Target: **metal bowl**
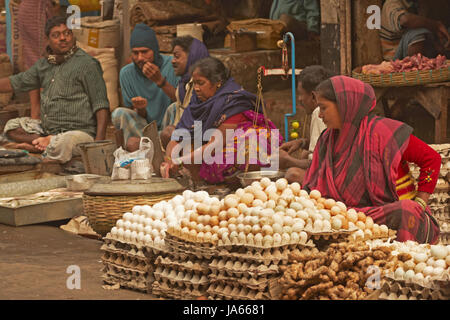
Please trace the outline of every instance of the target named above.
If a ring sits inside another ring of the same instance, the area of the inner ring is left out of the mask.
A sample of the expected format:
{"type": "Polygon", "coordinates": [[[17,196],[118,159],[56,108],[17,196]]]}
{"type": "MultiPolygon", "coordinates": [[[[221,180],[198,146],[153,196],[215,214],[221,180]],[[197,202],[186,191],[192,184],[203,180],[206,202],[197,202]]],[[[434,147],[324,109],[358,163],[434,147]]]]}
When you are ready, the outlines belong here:
{"type": "Polygon", "coordinates": [[[263,178],[266,177],[272,180],[276,180],[284,177],[286,172],[284,171],[264,171],[260,170],[262,171],[256,171],[238,174],[237,178],[238,177],[243,187],[249,186],[250,185],[255,181],[259,181],[263,178]]]}

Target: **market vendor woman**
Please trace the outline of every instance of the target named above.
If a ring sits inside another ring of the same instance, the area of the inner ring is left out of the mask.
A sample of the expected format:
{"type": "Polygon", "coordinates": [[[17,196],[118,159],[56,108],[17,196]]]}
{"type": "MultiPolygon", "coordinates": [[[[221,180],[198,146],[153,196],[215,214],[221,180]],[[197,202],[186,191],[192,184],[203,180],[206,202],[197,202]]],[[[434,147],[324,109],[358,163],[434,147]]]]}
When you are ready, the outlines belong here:
{"type": "Polygon", "coordinates": [[[422,141],[411,134],[412,128],[402,122],[376,116],[372,112],[376,104],[375,94],[371,86],[355,79],[343,76],[337,76],[323,82],[316,88],[316,98],[320,111],[320,115],[327,127],[319,139],[313,154],[313,162],[306,173],[302,186],[307,190],[317,189],[326,197],[332,198],[367,214],[378,224],[384,224],[397,231],[397,241],[413,240],[422,243],[437,243],[439,234],[439,228],[427,205],[429,196],[433,192],[437,182],[441,163],[440,155],[422,141]],[[417,191],[409,171],[408,162],[414,162],[421,168],[417,191]]]}
{"type": "MultiPolygon", "coordinates": [[[[166,149],[165,162],[162,166],[162,176],[168,176],[168,167],[173,172],[179,168],[179,164],[183,162],[190,171],[193,180],[204,180],[210,183],[219,183],[245,169],[256,170],[269,163],[260,162],[261,158],[255,159],[249,151],[250,137],[260,137],[259,141],[267,142],[265,151],[267,156],[264,160],[268,160],[271,150],[271,139],[272,129],[276,129],[273,123],[256,110],[256,96],[246,91],[230,77],[229,72],[222,62],[215,58],[208,57],[198,61],[190,68],[194,85],[194,94],[189,105],[184,112],[166,149]],[[174,149],[185,137],[181,137],[179,133],[187,133],[189,143],[194,145],[195,151],[187,152],[176,159],[173,154],[174,149]],[[214,154],[214,158],[222,161],[206,162],[204,150],[222,142],[215,150],[220,150],[220,154],[214,154]],[[215,136],[208,138],[206,134],[209,129],[218,129],[222,135],[222,141],[215,140],[215,136]],[[227,129],[232,130],[237,136],[227,143],[226,134],[227,129]],[[240,162],[237,156],[238,150],[247,156],[248,161],[240,162]],[[238,141],[246,141],[243,149],[239,149],[238,141]],[[202,160],[200,164],[195,164],[195,158],[202,160]],[[232,159],[228,158],[231,153],[232,159]]],[[[282,140],[280,136],[276,141],[279,147],[282,140]]],[[[251,140],[251,145],[256,146],[255,141],[251,140]]]]}

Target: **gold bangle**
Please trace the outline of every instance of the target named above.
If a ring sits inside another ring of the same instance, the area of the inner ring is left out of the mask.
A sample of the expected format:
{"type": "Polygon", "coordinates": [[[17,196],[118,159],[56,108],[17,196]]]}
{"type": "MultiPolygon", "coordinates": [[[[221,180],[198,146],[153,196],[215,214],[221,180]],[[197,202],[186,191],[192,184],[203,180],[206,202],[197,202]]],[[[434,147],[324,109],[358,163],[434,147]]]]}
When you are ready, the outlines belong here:
{"type": "Polygon", "coordinates": [[[426,210],[427,204],[422,198],[418,197],[417,196],[414,200],[422,206],[425,211],[425,208],[426,210]]]}

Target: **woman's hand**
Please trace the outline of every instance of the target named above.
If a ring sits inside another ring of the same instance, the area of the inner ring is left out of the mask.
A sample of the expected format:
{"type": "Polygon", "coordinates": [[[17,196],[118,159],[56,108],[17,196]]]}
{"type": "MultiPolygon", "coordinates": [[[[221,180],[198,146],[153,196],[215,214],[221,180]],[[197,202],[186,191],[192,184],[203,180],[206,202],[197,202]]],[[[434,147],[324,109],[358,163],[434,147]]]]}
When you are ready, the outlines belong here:
{"type": "Polygon", "coordinates": [[[308,147],[309,141],[306,139],[297,139],[284,143],[280,148],[280,149],[285,151],[289,154],[290,154],[302,148],[302,149],[306,149],[307,145],[308,147]]]}

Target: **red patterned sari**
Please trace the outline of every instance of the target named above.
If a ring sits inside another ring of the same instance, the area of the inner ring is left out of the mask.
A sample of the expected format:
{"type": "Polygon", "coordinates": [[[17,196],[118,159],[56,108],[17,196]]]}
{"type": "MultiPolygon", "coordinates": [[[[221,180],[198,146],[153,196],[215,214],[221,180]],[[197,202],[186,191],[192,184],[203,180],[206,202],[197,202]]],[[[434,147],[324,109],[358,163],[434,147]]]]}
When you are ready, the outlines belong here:
{"type": "Polygon", "coordinates": [[[436,243],[439,235],[439,228],[437,222],[431,215],[429,208],[424,211],[419,203],[408,199],[400,200],[396,190],[396,183],[399,165],[403,154],[408,145],[412,128],[401,122],[368,114],[374,109],[376,103],[375,94],[371,86],[355,79],[343,76],[338,76],[331,79],[337,99],[338,109],[342,119],[342,126],[341,130],[329,129],[323,132],[314,150],[313,161],[305,176],[303,187],[308,190],[316,189],[320,191],[324,197],[328,197],[344,202],[347,206],[363,212],[374,219],[375,223],[386,224],[389,228],[397,230],[397,241],[413,240],[422,243],[436,243]]]}

